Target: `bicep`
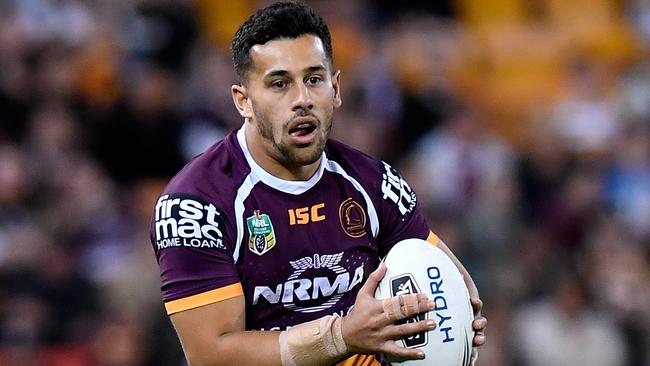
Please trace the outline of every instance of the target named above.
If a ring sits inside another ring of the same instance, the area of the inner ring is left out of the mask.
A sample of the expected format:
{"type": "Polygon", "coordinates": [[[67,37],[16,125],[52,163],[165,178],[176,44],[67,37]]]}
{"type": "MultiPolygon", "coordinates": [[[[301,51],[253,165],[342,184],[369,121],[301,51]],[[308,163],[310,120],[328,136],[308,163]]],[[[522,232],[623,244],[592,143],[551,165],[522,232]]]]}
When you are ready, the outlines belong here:
{"type": "Polygon", "coordinates": [[[245,304],[243,295],[184,311],[172,314],[170,318],[176,330],[186,356],[190,365],[280,365],[280,360],[278,340],[278,332],[245,331],[245,304]]]}
{"type": "Polygon", "coordinates": [[[223,334],[240,331],[244,331],[245,323],[244,296],[238,296],[232,298],[210,304],[196,308],[172,314],[170,318],[177,332],[186,353],[196,353],[193,351],[204,349],[212,346],[223,334]]]}

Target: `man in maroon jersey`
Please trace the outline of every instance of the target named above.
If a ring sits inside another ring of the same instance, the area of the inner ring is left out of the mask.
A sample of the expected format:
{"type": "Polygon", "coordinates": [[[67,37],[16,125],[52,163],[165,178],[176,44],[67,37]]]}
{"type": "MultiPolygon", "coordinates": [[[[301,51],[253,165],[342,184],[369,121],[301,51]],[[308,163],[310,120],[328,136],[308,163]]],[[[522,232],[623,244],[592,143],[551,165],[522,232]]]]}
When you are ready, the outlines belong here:
{"type": "Polygon", "coordinates": [[[151,239],[160,266],[164,302],[191,365],[386,365],[385,354],[413,359],[425,357],[421,350],[398,347],[392,339],[435,328],[433,320],[398,324],[394,322],[434,308],[424,295],[408,295],[390,300],[376,301],[373,294],[386,269],[379,261],[398,241],[409,238],[425,239],[438,246],[451,257],[465,277],[476,313],[474,346],[483,345],[486,320],[480,315],[481,303],[472,278],[444,244],[431,232],[417,205],[416,194],[391,166],[328,138],[335,109],[340,106],[340,71],[333,71],[330,33],[322,18],[305,5],[295,2],[274,4],[257,12],[238,29],[232,44],[234,65],[240,83],[231,87],[234,104],[244,119],[244,125],[194,159],[172,179],[155,205],[151,239]]]}

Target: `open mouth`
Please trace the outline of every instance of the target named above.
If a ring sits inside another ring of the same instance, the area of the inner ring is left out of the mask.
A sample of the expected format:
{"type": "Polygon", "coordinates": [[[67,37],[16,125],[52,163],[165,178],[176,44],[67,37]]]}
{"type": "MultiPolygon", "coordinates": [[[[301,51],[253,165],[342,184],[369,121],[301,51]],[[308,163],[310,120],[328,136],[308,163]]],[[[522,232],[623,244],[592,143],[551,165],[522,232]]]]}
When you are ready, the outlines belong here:
{"type": "Polygon", "coordinates": [[[301,123],[290,129],[289,130],[289,134],[294,137],[297,137],[306,136],[310,134],[315,131],[316,127],[316,125],[312,123],[306,122],[305,123],[301,123]]]}

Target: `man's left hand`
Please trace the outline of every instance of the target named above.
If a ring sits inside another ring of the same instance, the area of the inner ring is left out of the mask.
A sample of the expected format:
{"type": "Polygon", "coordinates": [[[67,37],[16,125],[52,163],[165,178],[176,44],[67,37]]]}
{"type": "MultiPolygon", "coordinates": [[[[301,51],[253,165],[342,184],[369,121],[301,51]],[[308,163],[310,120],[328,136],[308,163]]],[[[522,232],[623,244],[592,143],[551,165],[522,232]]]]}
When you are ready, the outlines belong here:
{"type": "Polygon", "coordinates": [[[483,306],[483,302],[477,297],[470,297],[470,302],[474,312],[474,319],[472,323],[472,327],[474,331],[473,346],[474,346],[470,363],[471,366],[475,366],[476,362],[478,358],[478,351],[477,347],[480,347],[484,345],[486,341],[486,337],[484,333],[487,325],[487,319],[481,315],[481,311],[483,306]]]}

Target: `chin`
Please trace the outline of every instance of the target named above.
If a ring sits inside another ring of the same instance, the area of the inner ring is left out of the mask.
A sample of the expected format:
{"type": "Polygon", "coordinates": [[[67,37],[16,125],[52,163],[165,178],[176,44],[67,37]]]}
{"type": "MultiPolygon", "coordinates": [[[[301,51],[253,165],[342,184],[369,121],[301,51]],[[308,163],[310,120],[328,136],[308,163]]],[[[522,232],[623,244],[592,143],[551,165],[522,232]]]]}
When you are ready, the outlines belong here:
{"type": "Polygon", "coordinates": [[[309,165],[314,163],[318,161],[322,154],[322,149],[318,149],[320,150],[295,154],[291,156],[291,160],[297,164],[302,165],[309,165]]]}
{"type": "Polygon", "coordinates": [[[287,163],[303,166],[309,165],[315,163],[321,158],[325,145],[325,140],[318,140],[307,146],[301,147],[293,146],[289,147],[290,145],[277,146],[280,153],[284,158],[287,163]]]}

